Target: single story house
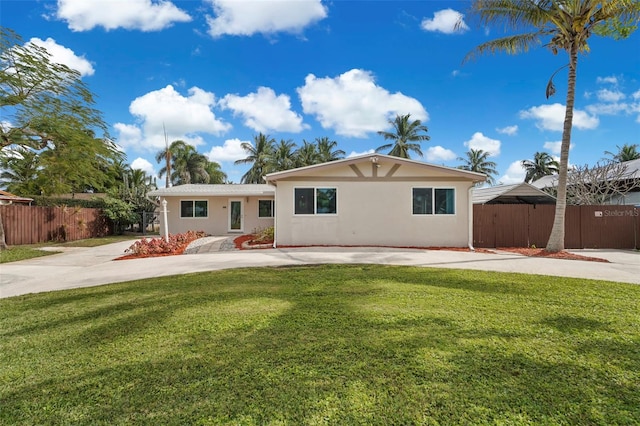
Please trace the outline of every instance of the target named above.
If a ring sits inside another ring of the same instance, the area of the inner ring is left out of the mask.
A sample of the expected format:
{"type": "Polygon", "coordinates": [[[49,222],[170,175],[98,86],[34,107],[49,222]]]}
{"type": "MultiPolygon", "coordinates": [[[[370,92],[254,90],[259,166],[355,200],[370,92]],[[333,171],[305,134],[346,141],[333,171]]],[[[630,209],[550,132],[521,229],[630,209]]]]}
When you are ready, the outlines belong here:
{"type": "Polygon", "coordinates": [[[473,188],[472,200],[473,204],[556,204],[556,198],[528,183],[523,183],[507,185],[499,185],[491,187],[473,188]]]}
{"type": "Polygon", "coordinates": [[[266,185],[184,185],[152,191],[150,195],[166,199],[169,211],[168,225],[171,233],[183,232],[190,229],[216,234],[250,231],[254,228],[275,225],[275,246],[343,245],[348,246],[368,245],[379,246],[422,247],[438,246],[459,247],[470,245],[473,241],[471,192],[475,184],[487,178],[483,174],[380,154],[368,154],[360,156],[265,175],[266,185]]]}

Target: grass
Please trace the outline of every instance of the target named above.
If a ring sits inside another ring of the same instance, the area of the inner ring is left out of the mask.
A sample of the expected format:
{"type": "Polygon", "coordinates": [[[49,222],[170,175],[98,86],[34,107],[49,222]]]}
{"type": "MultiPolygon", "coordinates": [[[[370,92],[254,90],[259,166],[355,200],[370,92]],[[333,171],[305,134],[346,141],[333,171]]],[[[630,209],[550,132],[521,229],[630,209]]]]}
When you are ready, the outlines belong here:
{"type": "Polygon", "coordinates": [[[640,286],[598,281],[486,272],[369,265],[328,265],[320,266],[230,270],[161,278],[90,288],[0,299],[0,424],[116,425],[120,424],[272,425],[547,424],[639,424],[640,416],[640,286]]]}
{"type": "Polygon", "coordinates": [[[0,263],[7,263],[59,253],[61,251],[49,251],[41,250],[42,247],[94,247],[102,245],[141,238],[141,236],[134,236],[119,235],[113,236],[85,239],[67,242],[49,242],[26,245],[12,246],[7,250],[0,250],[0,263]]]}

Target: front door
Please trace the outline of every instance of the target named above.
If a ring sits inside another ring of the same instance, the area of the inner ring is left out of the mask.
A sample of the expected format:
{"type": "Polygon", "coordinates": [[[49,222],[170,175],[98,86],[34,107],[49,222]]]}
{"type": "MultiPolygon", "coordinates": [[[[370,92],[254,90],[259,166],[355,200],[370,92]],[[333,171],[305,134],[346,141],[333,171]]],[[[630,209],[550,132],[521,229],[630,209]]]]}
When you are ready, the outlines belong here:
{"type": "Polygon", "coordinates": [[[229,232],[243,232],[243,204],[241,200],[229,200],[229,232]]]}

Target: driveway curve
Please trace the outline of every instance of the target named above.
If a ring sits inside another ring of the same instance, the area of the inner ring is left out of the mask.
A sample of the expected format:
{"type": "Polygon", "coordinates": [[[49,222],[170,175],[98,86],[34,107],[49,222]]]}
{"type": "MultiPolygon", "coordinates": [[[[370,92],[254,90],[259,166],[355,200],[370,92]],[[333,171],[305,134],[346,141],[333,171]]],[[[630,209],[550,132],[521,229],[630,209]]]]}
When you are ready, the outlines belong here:
{"type": "Polygon", "coordinates": [[[603,280],[640,284],[640,252],[616,250],[570,250],[579,254],[607,259],[610,263],[530,257],[509,253],[483,253],[436,250],[402,249],[375,247],[319,247],[231,251],[116,261],[133,242],[128,241],[91,248],[67,248],[63,253],[0,265],[0,298],[12,297],[25,294],[93,286],[126,281],[189,273],[235,268],[333,263],[350,264],[378,264],[465,269],[536,274],[603,280]]]}

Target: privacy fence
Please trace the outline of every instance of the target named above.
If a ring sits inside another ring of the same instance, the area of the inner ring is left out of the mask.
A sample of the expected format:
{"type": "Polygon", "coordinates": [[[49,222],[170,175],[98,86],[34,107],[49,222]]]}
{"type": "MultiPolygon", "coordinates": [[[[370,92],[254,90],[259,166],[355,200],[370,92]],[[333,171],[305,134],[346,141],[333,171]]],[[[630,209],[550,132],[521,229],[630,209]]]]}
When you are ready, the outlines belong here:
{"type": "MultiPolygon", "coordinates": [[[[545,247],[552,227],[555,213],[555,205],[474,205],[474,246],[484,248],[507,247],[545,247]]],[[[631,206],[611,205],[591,206],[567,206],[565,221],[565,248],[596,248],[629,249],[640,248],[640,208],[631,206]]]]}
{"type": "Polygon", "coordinates": [[[19,205],[0,206],[0,212],[5,233],[5,240],[8,245],[18,245],[52,241],[71,241],[88,238],[110,235],[111,231],[110,221],[104,217],[99,209],[72,207],[43,207],[19,205]]]}

